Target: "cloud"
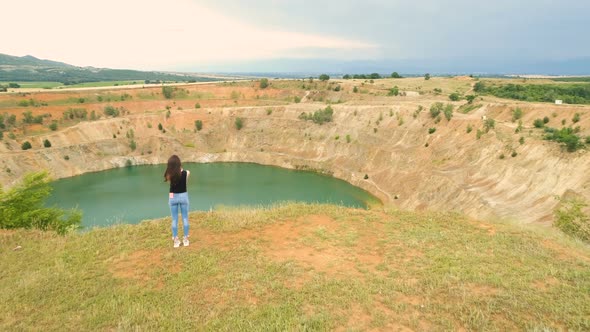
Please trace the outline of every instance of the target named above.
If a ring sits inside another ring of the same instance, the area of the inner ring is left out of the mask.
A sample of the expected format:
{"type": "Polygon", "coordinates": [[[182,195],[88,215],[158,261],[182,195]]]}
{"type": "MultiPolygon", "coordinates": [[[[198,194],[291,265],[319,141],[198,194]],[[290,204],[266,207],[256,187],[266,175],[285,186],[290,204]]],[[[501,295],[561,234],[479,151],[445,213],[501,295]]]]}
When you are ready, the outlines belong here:
{"type": "Polygon", "coordinates": [[[2,52],[18,55],[30,54],[75,64],[111,67],[126,67],[152,69],[161,68],[174,68],[177,64],[202,63],[271,58],[306,54],[301,50],[315,50],[307,56],[321,56],[324,51],[331,55],[338,49],[352,58],[357,54],[377,54],[378,50],[375,44],[344,37],[336,37],[320,33],[290,31],[286,29],[270,29],[243,22],[236,18],[229,17],[218,11],[188,0],[180,0],[171,2],[131,0],[127,1],[109,0],[96,2],[90,7],[87,2],[70,0],[44,1],[23,0],[8,4],[6,12],[27,14],[25,15],[9,15],[5,20],[5,26],[18,27],[18,33],[3,34],[2,52]],[[29,23],[23,25],[23,18],[29,23]]]}

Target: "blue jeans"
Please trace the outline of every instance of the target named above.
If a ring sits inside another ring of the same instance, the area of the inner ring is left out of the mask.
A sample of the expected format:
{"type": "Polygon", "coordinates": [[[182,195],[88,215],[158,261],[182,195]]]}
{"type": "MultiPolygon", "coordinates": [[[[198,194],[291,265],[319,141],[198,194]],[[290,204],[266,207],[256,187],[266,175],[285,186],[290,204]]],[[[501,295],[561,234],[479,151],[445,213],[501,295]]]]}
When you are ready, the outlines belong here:
{"type": "Polygon", "coordinates": [[[173,237],[176,238],[178,235],[178,217],[179,207],[182,215],[184,236],[188,236],[189,234],[188,212],[189,208],[189,202],[188,193],[186,192],[184,193],[174,193],[173,198],[169,198],[169,204],[172,216],[172,225],[171,223],[173,237]]]}

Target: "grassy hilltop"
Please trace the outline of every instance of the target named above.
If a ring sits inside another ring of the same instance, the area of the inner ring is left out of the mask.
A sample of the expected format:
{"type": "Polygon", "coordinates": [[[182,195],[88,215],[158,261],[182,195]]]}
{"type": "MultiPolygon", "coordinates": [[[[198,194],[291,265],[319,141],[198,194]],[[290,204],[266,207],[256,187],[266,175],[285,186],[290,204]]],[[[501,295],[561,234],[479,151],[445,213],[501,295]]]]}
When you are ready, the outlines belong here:
{"type": "Polygon", "coordinates": [[[504,223],[484,223],[452,213],[411,213],[388,209],[368,211],[325,205],[302,205],[292,204],[266,209],[241,209],[191,213],[192,241],[190,247],[172,248],[169,236],[169,218],[144,222],[135,226],[124,225],[62,236],[30,230],[2,231],[0,237],[2,256],[0,263],[0,330],[350,330],[590,330],[590,250],[587,246],[547,231],[541,232],[504,223]]]}

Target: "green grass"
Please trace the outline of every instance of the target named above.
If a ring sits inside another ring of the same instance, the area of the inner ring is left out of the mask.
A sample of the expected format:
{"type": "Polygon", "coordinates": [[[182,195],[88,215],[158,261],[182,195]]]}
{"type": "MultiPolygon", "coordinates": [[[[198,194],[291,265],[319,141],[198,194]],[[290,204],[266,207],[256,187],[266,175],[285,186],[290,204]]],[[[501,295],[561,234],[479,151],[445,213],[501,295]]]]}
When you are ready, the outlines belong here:
{"type": "Polygon", "coordinates": [[[106,81],[94,82],[90,82],[75,84],[64,86],[64,88],[71,88],[92,87],[103,87],[110,86],[123,85],[144,84],[144,81],[140,80],[128,80],[126,81],[106,81]]]}
{"type": "Polygon", "coordinates": [[[212,330],[216,331],[265,330],[330,330],[338,328],[353,330],[410,328],[416,330],[539,330],[551,329],[590,330],[590,247],[551,232],[541,232],[509,225],[479,223],[457,214],[414,213],[394,211],[366,211],[326,205],[290,205],[266,209],[224,209],[210,213],[191,213],[191,247],[173,249],[169,232],[169,218],[61,236],[30,230],[0,232],[0,244],[3,251],[0,263],[0,330],[212,330]],[[19,244],[22,250],[12,251],[19,244]]]}
{"type": "Polygon", "coordinates": [[[471,104],[467,103],[459,107],[458,112],[465,114],[469,113],[474,110],[479,108],[483,105],[479,104],[471,104]]]}
{"type": "Polygon", "coordinates": [[[21,87],[22,88],[54,88],[59,87],[64,85],[60,82],[15,82],[18,83],[21,87]]]}

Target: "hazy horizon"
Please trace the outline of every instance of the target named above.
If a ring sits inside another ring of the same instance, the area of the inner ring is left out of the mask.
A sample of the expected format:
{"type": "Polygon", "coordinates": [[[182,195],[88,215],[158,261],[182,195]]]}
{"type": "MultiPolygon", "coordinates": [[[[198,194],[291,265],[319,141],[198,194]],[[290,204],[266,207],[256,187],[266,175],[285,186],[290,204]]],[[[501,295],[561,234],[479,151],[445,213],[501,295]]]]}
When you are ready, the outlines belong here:
{"type": "Polygon", "coordinates": [[[106,1],[97,2],[23,0],[2,5],[6,11],[5,26],[20,28],[17,33],[4,34],[0,53],[20,56],[29,55],[79,66],[169,71],[218,72],[329,72],[341,73],[369,71],[417,73],[429,71],[435,73],[499,73],[590,74],[590,42],[584,32],[590,30],[590,21],[586,18],[590,8],[589,2],[566,0],[560,2],[523,0],[517,3],[506,0],[482,3],[459,0],[446,1],[424,0],[414,3],[381,0],[359,1],[316,0],[311,7],[294,0],[254,0],[246,3],[235,0],[176,0],[164,4],[152,0],[106,1]]]}

